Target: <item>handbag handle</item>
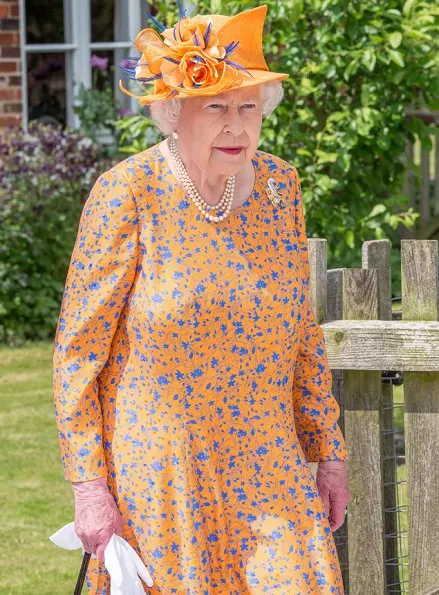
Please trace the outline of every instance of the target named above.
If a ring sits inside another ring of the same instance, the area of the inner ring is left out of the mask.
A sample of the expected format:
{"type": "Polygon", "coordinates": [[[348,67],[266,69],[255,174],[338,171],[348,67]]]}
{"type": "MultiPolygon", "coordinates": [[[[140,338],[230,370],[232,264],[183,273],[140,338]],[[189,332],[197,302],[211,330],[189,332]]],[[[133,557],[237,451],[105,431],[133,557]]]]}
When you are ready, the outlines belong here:
{"type": "Polygon", "coordinates": [[[75,589],[74,595],[81,595],[82,590],[87,570],[91,554],[92,553],[84,552],[83,558],[75,589]]]}

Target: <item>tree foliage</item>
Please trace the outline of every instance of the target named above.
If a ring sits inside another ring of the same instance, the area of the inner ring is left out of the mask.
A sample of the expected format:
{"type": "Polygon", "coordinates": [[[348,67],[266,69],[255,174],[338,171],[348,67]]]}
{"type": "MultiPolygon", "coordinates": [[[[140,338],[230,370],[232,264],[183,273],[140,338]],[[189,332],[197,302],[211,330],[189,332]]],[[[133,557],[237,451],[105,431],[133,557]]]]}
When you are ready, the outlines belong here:
{"type": "MultiPolygon", "coordinates": [[[[413,226],[417,217],[408,207],[408,197],[402,192],[406,162],[405,150],[407,140],[414,141],[417,136],[425,148],[430,149],[435,128],[419,119],[407,117],[406,109],[426,107],[435,110],[439,109],[438,77],[439,53],[438,19],[439,10],[434,2],[386,0],[382,2],[354,0],[267,0],[268,11],[264,31],[264,53],[270,70],[289,73],[290,77],[283,82],[285,96],[281,105],[264,123],[260,148],[278,155],[295,165],[300,175],[304,198],[308,236],[328,238],[328,266],[358,266],[362,241],[390,237],[399,248],[399,236],[395,230],[398,224],[413,226]]],[[[240,0],[198,0],[196,11],[188,11],[189,17],[195,13],[232,15],[257,5],[240,0]]],[[[168,26],[173,26],[178,18],[175,0],[155,3],[158,18],[168,26]]],[[[398,284],[398,270],[393,281],[398,284]]]]}

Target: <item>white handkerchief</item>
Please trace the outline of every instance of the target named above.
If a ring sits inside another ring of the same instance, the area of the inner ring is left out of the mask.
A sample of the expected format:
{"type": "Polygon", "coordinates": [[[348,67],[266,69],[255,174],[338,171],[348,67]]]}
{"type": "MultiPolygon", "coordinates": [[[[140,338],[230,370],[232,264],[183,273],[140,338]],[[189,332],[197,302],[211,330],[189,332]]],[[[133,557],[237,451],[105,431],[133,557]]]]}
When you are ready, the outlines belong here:
{"type": "MultiPolygon", "coordinates": [[[[105,566],[111,577],[111,595],[144,595],[144,591],[139,576],[150,588],[154,584],[151,576],[143,562],[136,552],[128,542],[114,533],[104,550],[105,566]]],[[[65,549],[72,550],[82,548],[82,554],[85,552],[81,541],[74,530],[74,521],[66,525],[53,534],[49,538],[53,543],[65,549]]],[[[97,557],[93,553],[92,557],[97,557]]]]}
{"type": "MultiPolygon", "coordinates": [[[[82,546],[82,552],[85,552],[80,539],[76,533],[74,529],[74,521],[64,526],[48,538],[55,544],[65,549],[72,550],[78,549],[82,546]]],[[[96,556],[93,554],[95,558],[96,556]]]]}

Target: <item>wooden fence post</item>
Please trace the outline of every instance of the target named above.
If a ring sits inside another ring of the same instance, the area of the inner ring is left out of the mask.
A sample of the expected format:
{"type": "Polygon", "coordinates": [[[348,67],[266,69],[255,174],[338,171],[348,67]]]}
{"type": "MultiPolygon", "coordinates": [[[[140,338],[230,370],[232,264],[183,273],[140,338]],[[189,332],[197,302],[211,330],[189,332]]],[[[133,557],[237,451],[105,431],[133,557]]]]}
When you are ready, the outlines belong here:
{"type": "MultiPolygon", "coordinates": [[[[327,321],[343,319],[343,301],[342,294],[343,284],[342,282],[343,268],[333,269],[327,271],[327,321]]],[[[348,546],[349,524],[349,515],[346,515],[344,523],[334,534],[338,557],[341,569],[345,593],[350,593],[349,576],[349,553],[348,546]]],[[[332,369],[332,393],[339,403],[340,409],[339,427],[345,437],[345,415],[344,392],[344,370],[332,369]]]]}
{"type": "MultiPolygon", "coordinates": [[[[365,371],[344,370],[345,437],[350,450],[350,462],[348,468],[351,499],[348,509],[349,525],[348,543],[349,557],[349,595],[381,595],[385,592],[384,511],[382,450],[381,441],[383,420],[381,370],[365,371]]],[[[343,319],[377,319],[379,312],[378,271],[374,269],[345,269],[342,274],[343,284],[343,319]]]]}
{"type": "MultiPolygon", "coordinates": [[[[415,595],[431,595],[439,592],[439,372],[404,372],[404,383],[405,415],[404,413],[408,500],[409,592],[415,595]]],[[[438,320],[438,242],[434,240],[408,240],[401,240],[401,259],[403,320],[423,321],[438,320]]]]}

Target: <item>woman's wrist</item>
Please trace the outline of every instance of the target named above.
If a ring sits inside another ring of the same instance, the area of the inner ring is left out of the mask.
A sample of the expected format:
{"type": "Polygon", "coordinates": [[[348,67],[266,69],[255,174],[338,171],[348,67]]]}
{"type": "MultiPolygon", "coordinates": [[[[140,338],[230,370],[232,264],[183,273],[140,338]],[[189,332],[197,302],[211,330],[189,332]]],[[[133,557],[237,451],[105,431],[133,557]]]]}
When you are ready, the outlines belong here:
{"type": "Polygon", "coordinates": [[[88,481],[80,482],[72,482],[72,488],[76,499],[87,500],[91,501],[97,498],[101,498],[103,494],[108,494],[109,492],[107,482],[107,477],[102,477],[104,478],[100,478],[88,481]]]}
{"type": "Polygon", "coordinates": [[[335,461],[322,461],[318,463],[319,468],[323,469],[328,468],[335,471],[338,470],[344,471],[346,468],[346,461],[337,461],[333,460],[335,461]]]}

